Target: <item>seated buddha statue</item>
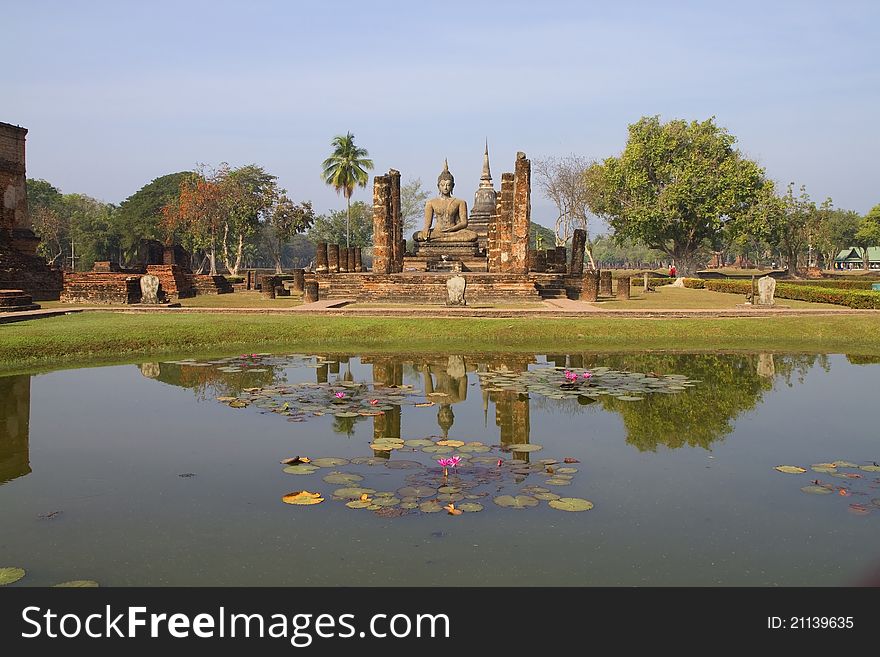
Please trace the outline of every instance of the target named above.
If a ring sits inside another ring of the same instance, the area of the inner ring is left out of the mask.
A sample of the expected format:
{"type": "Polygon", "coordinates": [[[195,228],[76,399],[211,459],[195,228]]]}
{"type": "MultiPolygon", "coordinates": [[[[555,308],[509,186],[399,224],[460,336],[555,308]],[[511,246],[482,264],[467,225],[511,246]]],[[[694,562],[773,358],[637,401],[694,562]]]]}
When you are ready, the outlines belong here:
{"type": "Polygon", "coordinates": [[[476,232],[467,228],[468,224],[467,206],[466,202],[451,195],[454,188],[454,178],[448,169],[448,163],[444,162],[444,169],[438,177],[438,186],[439,196],[427,201],[425,208],[425,222],[423,230],[415,233],[413,237],[415,241],[424,243],[439,242],[460,242],[465,243],[476,242],[478,237],[476,232]]]}

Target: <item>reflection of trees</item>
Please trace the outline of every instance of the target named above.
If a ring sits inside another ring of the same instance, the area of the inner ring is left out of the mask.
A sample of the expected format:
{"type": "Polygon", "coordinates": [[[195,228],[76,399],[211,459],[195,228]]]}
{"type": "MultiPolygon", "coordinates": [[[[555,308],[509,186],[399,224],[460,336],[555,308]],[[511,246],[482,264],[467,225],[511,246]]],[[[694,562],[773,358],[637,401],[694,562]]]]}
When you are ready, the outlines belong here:
{"type": "Polygon", "coordinates": [[[873,356],[855,355],[847,354],[846,357],[849,363],[856,365],[880,364],[880,356],[873,356]]]}
{"type": "MultiPolygon", "coordinates": [[[[260,388],[283,382],[286,380],[281,366],[258,362],[252,367],[267,370],[263,372],[248,371],[245,365],[241,372],[225,372],[218,369],[221,365],[197,366],[158,362],[158,375],[153,363],[142,365],[141,370],[144,375],[174,386],[192,389],[198,399],[220,396],[233,396],[247,388],[260,388]]],[[[230,367],[234,362],[227,363],[230,367]]]]}
{"type": "MultiPolygon", "coordinates": [[[[585,358],[585,367],[600,365],[619,370],[663,374],[683,374],[701,382],[683,392],[671,395],[654,393],[637,402],[622,401],[610,396],[602,396],[600,400],[604,408],[620,414],[627,430],[627,441],[642,451],[654,451],[661,445],[670,448],[697,446],[708,449],[711,443],[732,431],[732,421],[742,413],[755,407],[761,400],[764,392],[771,389],[774,379],[758,374],[759,355],[703,354],[627,354],[585,358]]],[[[814,355],[777,356],[773,359],[775,375],[790,384],[794,375],[801,381],[804,375],[819,359],[814,355]]]]}
{"type": "Polygon", "coordinates": [[[29,456],[30,377],[25,375],[0,378],[0,485],[7,482],[30,473],[29,456]]]}

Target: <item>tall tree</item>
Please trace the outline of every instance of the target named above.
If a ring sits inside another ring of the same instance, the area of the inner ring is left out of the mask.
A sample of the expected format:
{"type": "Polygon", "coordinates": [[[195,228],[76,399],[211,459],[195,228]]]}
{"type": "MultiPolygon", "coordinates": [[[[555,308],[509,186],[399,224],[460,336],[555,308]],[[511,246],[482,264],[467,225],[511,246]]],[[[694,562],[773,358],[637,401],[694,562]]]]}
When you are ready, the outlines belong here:
{"type": "Polygon", "coordinates": [[[209,272],[212,276],[217,274],[216,261],[219,233],[222,228],[225,215],[222,181],[229,168],[222,165],[218,170],[208,170],[201,165],[198,172],[181,182],[179,198],[163,207],[163,226],[166,237],[174,234],[192,251],[200,250],[205,252],[210,267],[209,272]]]}
{"type": "Polygon", "coordinates": [[[584,174],[591,164],[586,158],[574,155],[564,157],[550,157],[536,160],[534,169],[537,181],[544,195],[557,206],[557,217],[555,221],[555,242],[557,246],[565,246],[571,238],[575,229],[583,229],[587,235],[586,251],[589,259],[591,268],[596,269],[589,229],[589,197],[584,174]]]}
{"type": "Polygon", "coordinates": [[[876,247],[880,246],[880,203],[872,208],[862,220],[855,235],[854,240],[855,244],[861,250],[863,261],[863,267],[867,272],[870,267],[869,253],[868,249],[871,247],[876,247]]]}
{"type": "Polygon", "coordinates": [[[408,232],[416,226],[418,220],[423,219],[425,204],[430,195],[428,191],[423,188],[420,178],[409,180],[401,186],[401,215],[403,222],[404,230],[408,232]]]}
{"type": "Polygon", "coordinates": [[[120,246],[126,259],[132,258],[136,254],[140,239],[162,239],[162,208],[179,197],[181,182],[192,178],[193,172],[177,172],[155,178],[121,203],[116,214],[115,221],[120,240],[120,246]]]}
{"type": "Polygon", "coordinates": [[[252,164],[222,172],[218,182],[221,188],[223,217],[222,237],[220,241],[222,259],[226,267],[232,275],[237,275],[244,253],[246,242],[250,242],[257,234],[261,223],[268,221],[274,208],[278,202],[280,191],[277,185],[277,177],[268,173],[260,166],[252,164]]]}
{"type": "Polygon", "coordinates": [[[314,222],[315,215],[310,201],[305,201],[299,204],[294,204],[283,192],[271,212],[265,225],[266,233],[266,241],[275,263],[276,273],[282,273],[282,258],[284,247],[296,234],[301,233],[310,228],[314,222]]]}
{"type": "Polygon", "coordinates": [[[726,224],[747,212],[756,201],[763,184],[764,172],[756,163],[743,157],[734,147],[736,138],[714,124],[714,117],[702,122],[675,120],[663,123],[656,117],[645,117],[630,126],[627,144],[620,157],[612,157],[591,166],[585,174],[590,210],[607,220],[618,236],[626,240],[639,241],[672,257],[683,275],[691,275],[698,265],[697,255],[703,244],[715,242],[726,224]]]}
{"type": "Polygon", "coordinates": [[[337,135],[332,140],[333,153],[322,164],[322,178],[326,184],[333,186],[337,193],[341,193],[345,196],[347,204],[346,247],[351,246],[351,199],[355,186],[366,187],[368,180],[368,171],[373,169],[373,161],[368,158],[368,151],[355,145],[353,133],[348,132],[345,136],[337,135]]]}
{"type": "Polygon", "coordinates": [[[368,205],[361,201],[357,201],[351,205],[348,213],[341,211],[332,211],[327,215],[321,215],[315,218],[314,224],[309,231],[308,238],[314,242],[341,243],[346,234],[350,232],[352,246],[368,247],[372,245],[373,235],[372,206],[368,205]]]}

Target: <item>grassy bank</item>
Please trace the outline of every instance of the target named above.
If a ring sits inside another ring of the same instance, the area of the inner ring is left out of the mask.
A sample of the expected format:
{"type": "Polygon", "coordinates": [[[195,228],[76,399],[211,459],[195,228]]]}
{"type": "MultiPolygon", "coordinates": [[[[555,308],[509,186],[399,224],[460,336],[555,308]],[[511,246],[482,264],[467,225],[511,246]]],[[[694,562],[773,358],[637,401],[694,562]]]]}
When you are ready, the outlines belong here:
{"type": "Polygon", "coordinates": [[[144,357],[229,354],[239,351],[322,352],[331,351],[356,353],[379,352],[549,352],[666,350],[671,351],[758,351],[843,353],[880,356],[880,318],[862,316],[689,319],[626,319],[622,318],[572,319],[397,319],[391,318],[188,315],[132,315],[108,313],[87,313],[0,326],[0,372],[6,373],[117,362],[132,362],[144,357]]]}

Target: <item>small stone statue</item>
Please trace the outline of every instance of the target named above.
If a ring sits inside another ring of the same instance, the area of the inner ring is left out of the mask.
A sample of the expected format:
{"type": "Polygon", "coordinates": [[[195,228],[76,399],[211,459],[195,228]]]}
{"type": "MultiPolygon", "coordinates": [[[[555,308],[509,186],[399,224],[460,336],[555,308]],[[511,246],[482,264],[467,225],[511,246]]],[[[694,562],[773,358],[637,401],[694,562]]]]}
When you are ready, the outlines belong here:
{"type": "Polygon", "coordinates": [[[447,281],[447,306],[465,306],[466,304],[465,296],[466,284],[466,279],[462,276],[452,276],[447,281]]]}
{"type": "Polygon", "coordinates": [[[438,177],[438,186],[439,196],[429,200],[425,206],[425,220],[424,229],[412,235],[416,242],[475,242],[478,238],[477,233],[467,228],[468,224],[467,206],[466,202],[451,195],[454,185],[454,178],[448,169],[448,162],[444,162],[444,169],[438,177]]]}
{"type": "Polygon", "coordinates": [[[158,277],[154,275],[145,275],[140,278],[141,298],[141,304],[158,304],[159,302],[158,293],[160,282],[158,277]]]}

